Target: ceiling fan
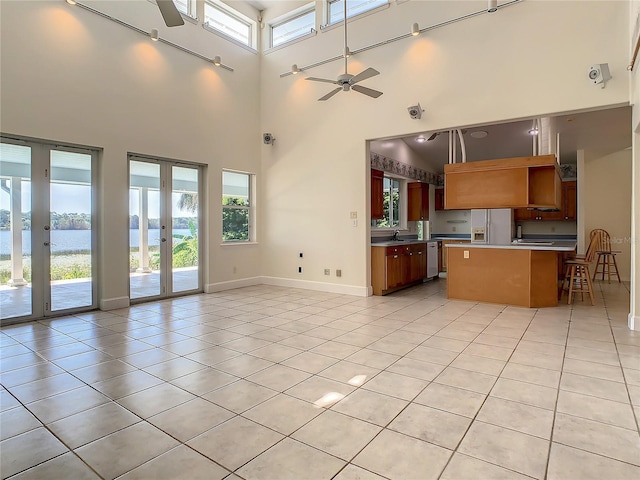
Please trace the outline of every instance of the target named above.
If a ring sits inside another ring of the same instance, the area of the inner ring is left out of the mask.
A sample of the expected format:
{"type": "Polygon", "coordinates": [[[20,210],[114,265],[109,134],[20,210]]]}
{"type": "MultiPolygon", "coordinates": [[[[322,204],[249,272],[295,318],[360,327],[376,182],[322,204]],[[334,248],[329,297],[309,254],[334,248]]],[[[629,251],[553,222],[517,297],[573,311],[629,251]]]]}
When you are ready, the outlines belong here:
{"type": "Polygon", "coordinates": [[[171,27],[184,25],[184,21],[180,13],[172,0],[156,0],[159,9],[165,23],[167,27],[171,27]]]}
{"type": "Polygon", "coordinates": [[[374,98],[378,98],[384,92],[382,92],[356,84],[361,81],[370,78],[381,73],[372,68],[368,68],[356,75],[348,74],[347,65],[349,53],[349,49],[347,45],[347,0],[344,0],[344,74],[339,75],[337,80],[333,80],[313,77],[306,78],[306,80],[331,83],[339,86],[322,97],[317,100],[322,101],[326,101],[340,91],[348,91],[352,89],[357,92],[367,95],[374,98]]]}

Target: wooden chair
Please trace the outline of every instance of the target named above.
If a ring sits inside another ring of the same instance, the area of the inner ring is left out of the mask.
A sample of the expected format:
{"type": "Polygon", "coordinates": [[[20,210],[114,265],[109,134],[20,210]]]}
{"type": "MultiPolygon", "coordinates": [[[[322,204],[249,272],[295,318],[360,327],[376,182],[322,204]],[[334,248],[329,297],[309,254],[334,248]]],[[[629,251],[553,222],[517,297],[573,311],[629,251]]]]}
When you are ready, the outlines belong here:
{"type": "Polygon", "coordinates": [[[597,256],[596,265],[592,279],[595,280],[598,273],[601,273],[601,280],[604,281],[605,273],[609,284],[611,279],[612,266],[614,270],[619,282],[621,282],[615,256],[622,251],[613,251],[611,247],[611,241],[609,233],[602,229],[596,229],[591,231],[591,236],[598,234],[600,235],[600,242],[599,247],[596,252],[597,256]],[[602,267],[601,271],[598,269],[602,267]]]}
{"type": "Polygon", "coordinates": [[[584,294],[588,293],[592,305],[594,305],[593,286],[589,270],[589,267],[595,256],[600,243],[600,232],[595,232],[591,237],[587,250],[584,256],[579,256],[566,262],[566,269],[565,280],[563,283],[563,291],[564,289],[564,284],[568,282],[568,304],[572,303],[574,293],[580,293],[584,301],[584,294]]]}

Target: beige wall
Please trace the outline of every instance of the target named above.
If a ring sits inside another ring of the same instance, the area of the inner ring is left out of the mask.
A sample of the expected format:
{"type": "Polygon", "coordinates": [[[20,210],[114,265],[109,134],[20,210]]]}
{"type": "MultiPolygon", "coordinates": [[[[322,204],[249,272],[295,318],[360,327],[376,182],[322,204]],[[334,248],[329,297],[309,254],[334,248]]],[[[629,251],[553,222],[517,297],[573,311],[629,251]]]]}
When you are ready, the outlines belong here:
{"type": "Polygon", "coordinates": [[[585,211],[585,238],[589,239],[589,233],[592,229],[601,228],[607,231],[611,235],[613,249],[621,251],[616,258],[622,280],[628,282],[630,278],[631,222],[631,196],[632,184],[631,180],[632,158],[631,150],[627,150],[604,157],[585,161],[585,190],[583,202],[581,206],[585,211]]]}
{"type": "Polygon", "coordinates": [[[95,2],[90,4],[147,31],[157,26],[162,36],[209,57],[220,55],[236,72],[214,69],[212,65],[94,14],[60,1],[3,1],[1,23],[1,128],[3,133],[102,148],[99,163],[99,297],[101,307],[109,308],[128,304],[128,201],[127,153],[132,152],[197,163],[206,166],[205,236],[204,283],[211,288],[218,284],[261,275],[260,246],[221,247],[221,170],[226,167],[260,174],[259,81],[259,55],[237,47],[196,25],[187,22],[184,27],[169,29],[158,24],[162,22],[156,5],[147,1],[95,2]]]}
{"type": "MultiPolygon", "coordinates": [[[[640,330],[640,215],[640,58],[636,58],[635,69],[631,72],[630,89],[630,102],[633,106],[632,113],[632,123],[633,139],[632,150],[633,154],[632,165],[632,222],[631,226],[632,236],[631,263],[631,301],[629,319],[629,327],[636,330],[640,330]]],[[[634,32],[640,13],[640,0],[631,0],[629,8],[629,33],[634,32]]]]}
{"type": "MultiPolygon", "coordinates": [[[[341,30],[335,28],[264,56],[262,63],[262,125],[277,134],[279,143],[263,158],[266,238],[264,272],[271,276],[314,281],[324,281],[363,288],[368,287],[369,202],[367,140],[571,111],[622,104],[630,99],[626,70],[628,46],[628,4],[624,2],[530,1],[517,4],[490,15],[485,14],[352,56],[348,72],[355,74],[370,66],[382,73],[362,83],[385,93],[375,100],[355,92],[341,92],[326,102],[317,102],[332,86],[304,80],[306,76],[336,78],[344,69],[339,60],[304,72],[300,75],[280,78],[295,63],[302,67],[341,53],[341,30]],[[593,89],[584,72],[597,58],[606,59],[616,80],[608,83],[606,89],[593,89]],[[419,122],[408,117],[405,106],[418,102],[426,109],[419,122]],[[307,267],[303,276],[296,274],[296,251],[304,247],[307,267]],[[343,278],[324,278],[322,269],[329,264],[343,268],[343,278]],[[353,227],[348,212],[357,211],[361,220],[358,227],[353,227]],[[535,63],[530,56],[532,38],[536,46],[535,63]]],[[[407,32],[414,21],[426,26],[486,7],[486,2],[474,1],[393,2],[386,11],[359,19],[349,24],[350,46],[352,50],[407,32]]]]}

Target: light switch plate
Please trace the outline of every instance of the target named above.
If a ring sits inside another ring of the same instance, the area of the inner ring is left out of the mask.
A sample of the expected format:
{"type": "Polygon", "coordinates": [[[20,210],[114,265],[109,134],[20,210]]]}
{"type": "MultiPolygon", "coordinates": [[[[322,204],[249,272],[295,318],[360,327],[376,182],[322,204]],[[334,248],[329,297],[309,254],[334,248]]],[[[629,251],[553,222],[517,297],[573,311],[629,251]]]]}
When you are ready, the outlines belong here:
{"type": "Polygon", "coordinates": [[[357,211],[351,211],[350,214],[350,218],[353,219],[357,219],[357,211]]]}

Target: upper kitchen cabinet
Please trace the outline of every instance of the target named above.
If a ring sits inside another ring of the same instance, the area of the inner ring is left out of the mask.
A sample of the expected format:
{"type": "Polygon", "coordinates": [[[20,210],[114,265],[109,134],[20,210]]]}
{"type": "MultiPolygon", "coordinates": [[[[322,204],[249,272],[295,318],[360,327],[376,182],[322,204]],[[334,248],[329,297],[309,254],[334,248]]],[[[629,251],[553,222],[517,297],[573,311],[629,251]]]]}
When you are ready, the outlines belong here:
{"type": "Polygon", "coordinates": [[[514,210],[514,221],[575,221],[577,217],[577,181],[567,181],[562,182],[561,207],[559,210],[547,211],[534,209],[518,208],[514,210]]]}
{"type": "Polygon", "coordinates": [[[439,188],[435,188],[434,191],[435,209],[436,211],[440,211],[445,209],[444,204],[444,189],[445,188],[441,187],[439,188]]]}
{"type": "Polygon", "coordinates": [[[429,184],[420,182],[413,182],[407,184],[408,190],[408,207],[407,220],[412,221],[429,220],[429,184]]]}
{"type": "Polygon", "coordinates": [[[522,157],[494,160],[489,160],[466,163],[449,164],[444,166],[445,178],[445,209],[499,208],[561,208],[561,180],[558,166],[554,155],[539,156],[522,157]]]}
{"type": "Polygon", "coordinates": [[[371,169],[371,219],[382,219],[384,216],[384,172],[376,169],[371,169]]]}

